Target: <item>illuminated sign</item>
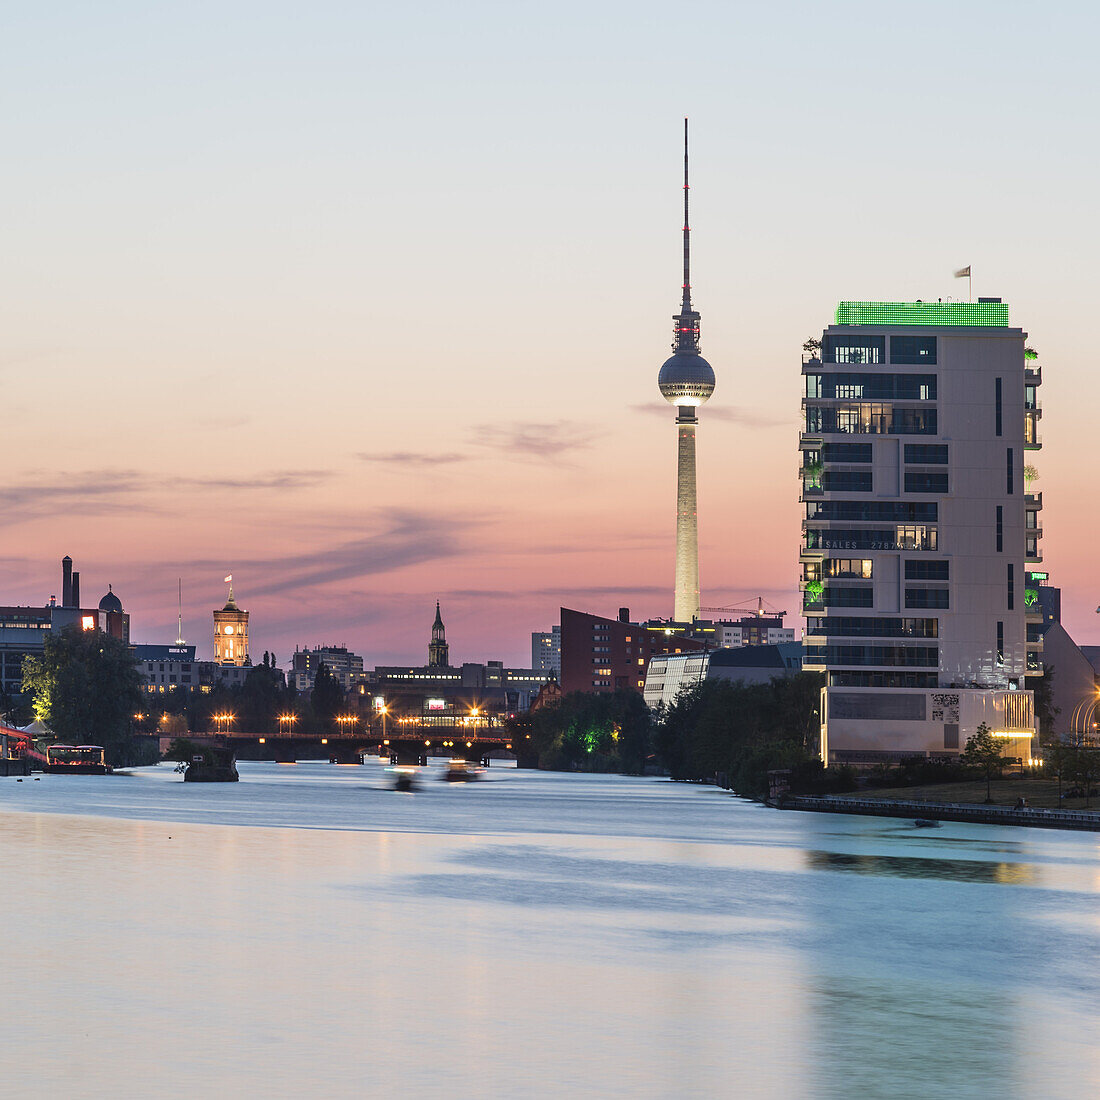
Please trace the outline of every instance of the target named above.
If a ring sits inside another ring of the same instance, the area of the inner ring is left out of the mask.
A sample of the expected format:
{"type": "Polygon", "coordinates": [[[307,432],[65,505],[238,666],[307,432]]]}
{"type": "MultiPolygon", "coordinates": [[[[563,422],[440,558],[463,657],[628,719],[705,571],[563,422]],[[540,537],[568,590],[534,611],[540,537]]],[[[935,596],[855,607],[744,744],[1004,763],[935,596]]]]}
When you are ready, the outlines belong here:
{"type": "Polygon", "coordinates": [[[839,325],[917,325],[1007,327],[1008,323],[1008,305],[1001,302],[891,302],[843,301],[838,304],[835,315],[835,323],[839,325]]]}
{"type": "Polygon", "coordinates": [[[84,615],[81,621],[83,630],[86,631],[94,630],[96,628],[95,617],[91,615],[84,615]]]}
{"type": "Polygon", "coordinates": [[[446,704],[445,700],[436,698],[431,698],[427,700],[426,709],[430,711],[440,711],[446,709],[446,704]]]}
{"type": "Polygon", "coordinates": [[[385,700],[383,696],[373,696],[373,708],[376,713],[379,713],[385,709],[385,700]]]}

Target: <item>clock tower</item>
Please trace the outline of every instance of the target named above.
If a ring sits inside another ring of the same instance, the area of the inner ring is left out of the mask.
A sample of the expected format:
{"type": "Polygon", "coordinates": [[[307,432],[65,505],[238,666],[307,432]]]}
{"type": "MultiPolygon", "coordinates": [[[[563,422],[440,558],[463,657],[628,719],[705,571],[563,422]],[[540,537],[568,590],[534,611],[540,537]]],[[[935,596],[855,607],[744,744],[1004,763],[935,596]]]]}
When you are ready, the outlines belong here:
{"type": "Polygon", "coordinates": [[[242,666],[250,664],[248,649],[248,624],[249,612],[238,607],[234,600],[231,575],[225,579],[230,586],[227,603],[222,609],[213,611],[214,625],[214,659],[215,663],[242,666]]]}

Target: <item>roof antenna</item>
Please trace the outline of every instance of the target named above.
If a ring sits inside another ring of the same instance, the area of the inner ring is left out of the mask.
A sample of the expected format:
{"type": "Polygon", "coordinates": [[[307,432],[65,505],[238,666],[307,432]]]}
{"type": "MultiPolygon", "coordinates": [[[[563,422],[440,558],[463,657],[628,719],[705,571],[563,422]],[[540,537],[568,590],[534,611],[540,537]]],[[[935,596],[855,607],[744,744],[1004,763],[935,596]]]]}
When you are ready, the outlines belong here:
{"type": "Polygon", "coordinates": [[[178,578],[178,633],[176,642],[177,646],[183,646],[186,644],[182,634],[182,578],[178,578]]]}

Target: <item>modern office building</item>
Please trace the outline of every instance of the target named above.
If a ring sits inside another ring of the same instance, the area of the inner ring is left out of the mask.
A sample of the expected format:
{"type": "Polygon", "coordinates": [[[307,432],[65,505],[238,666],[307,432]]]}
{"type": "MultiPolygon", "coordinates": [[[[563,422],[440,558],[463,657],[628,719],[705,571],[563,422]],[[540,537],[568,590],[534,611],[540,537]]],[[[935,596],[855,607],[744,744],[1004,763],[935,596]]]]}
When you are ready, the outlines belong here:
{"type": "Polygon", "coordinates": [[[707,642],[663,632],[649,631],[644,624],[630,622],[629,608],[620,608],[617,620],[565,608],[561,608],[562,663],[560,684],[565,693],[576,691],[607,694],[623,688],[643,692],[649,661],[659,654],[700,652],[712,647],[707,642]]]}
{"type": "Polygon", "coordinates": [[[703,681],[721,679],[749,684],[769,683],[773,679],[792,676],[801,671],[803,646],[800,642],[789,641],[778,644],[768,644],[719,649],[714,651],[654,656],[649,662],[643,692],[647,707],[672,706],[681,691],[703,681]]]}
{"type": "Polygon", "coordinates": [[[690,265],[688,124],[685,118],[684,131],[684,166],[683,275],[681,312],[674,317],[673,355],[660,367],[658,383],[661,394],[668,402],[677,406],[678,449],[677,464],[677,516],[674,603],[673,619],[689,622],[700,615],[696,466],[696,409],[709,399],[716,385],[713,367],[699,354],[700,314],[693,309],[691,298],[690,265]]]}
{"type": "Polygon", "coordinates": [[[822,754],[826,761],[872,762],[920,753],[937,756],[956,754],[983,721],[1005,740],[1005,756],[1029,758],[1034,730],[1034,701],[1023,680],[1040,656],[1041,640],[1028,641],[1029,567],[1038,562],[1040,496],[1030,493],[1030,452],[1039,447],[1036,389],[1042,380],[1020,329],[1009,327],[1008,307],[997,298],[975,302],[841,302],[821,341],[820,354],[803,363],[805,428],[801,435],[803,523],[802,566],[806,626],[804,667],[827,672],[821,712],[822,754]]]}
{"type": "Polygon", "coordinates": [[[561,625],[554,625],[550,631],[540,632],[532,632],[532,668],[554,672],[556,678],[560,679],[561,671],[561,625]]]}

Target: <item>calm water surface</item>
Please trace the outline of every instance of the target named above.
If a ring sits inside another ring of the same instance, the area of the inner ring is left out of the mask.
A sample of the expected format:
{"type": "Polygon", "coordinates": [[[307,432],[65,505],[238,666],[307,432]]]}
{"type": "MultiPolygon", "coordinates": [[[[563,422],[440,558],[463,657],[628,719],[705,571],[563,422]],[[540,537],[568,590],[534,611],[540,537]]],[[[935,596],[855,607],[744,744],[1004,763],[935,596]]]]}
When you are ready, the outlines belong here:
{"type": "Polygon", "coordinates": [[[0,1097],[691,1096],[808,1097],[1075,1097],[1094,1095],[1100,1084],[1100,841],[1095,835],[953,824],[927,831],[894,820],[773,812],[718,791],[649,779],[545,774],[493,768],[483,783],[453,786],[431,779],[410,795],[390,791],[381,766],[243,764],[237,785],[185,785],[168,765],[114,777],[0,778],[0,914],[5,932],[1,969],[0,1097]]]}

